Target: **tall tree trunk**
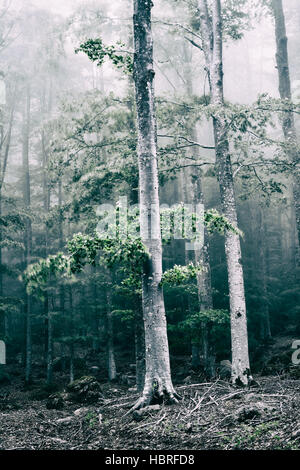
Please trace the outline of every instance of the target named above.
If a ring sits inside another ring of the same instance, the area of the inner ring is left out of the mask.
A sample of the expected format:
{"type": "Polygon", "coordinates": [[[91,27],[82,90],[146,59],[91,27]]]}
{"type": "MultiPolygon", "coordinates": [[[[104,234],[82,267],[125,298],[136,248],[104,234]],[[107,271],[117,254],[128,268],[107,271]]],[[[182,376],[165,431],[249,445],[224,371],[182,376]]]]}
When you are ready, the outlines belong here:
{"type": "MultiPolygon", "coordinates": [[[[48,219],[50,208],[50,193],[47,170],[48,158],[46,146],[46,139],[44,131],[42,129],[41,140],[42,149],[43,179],[43,187],[44,209],[44,214],[46,218],[45,225],[45,259],[49,253],[49,238],[48,219]]],[[[49,292],[46,292],[45,295],[44,308],[44,312],[47,323],[47,384],[51,385],[53,377],[53,335],[52,314],[50,304],[49,292]]]]}
{"type": "MultiPolygon", "coordinates": [[[[180,182],[182,197],[184,204],[192,204],[194,201],[191,200],[190,196],[193,192],[192,176],[189,168],[183,168],[180,174],[180,182]]],[[[200,365],[200,341],[201,343],[200,334],[192,335],[191,342],[191,354],[192,356],[191,361],[191,365],[194,370],[199,369],[200,365]]],[[[184,244],[185,256],[185,265],[188,265],[190,261],[190,252],[184,244]]],[[[187,307],[188,315],[192,315],[190,296],[188,296],[187,303],[187,307]]],[[[188,82],[189,75],[188,73],[187,82],[188,82]]],[[[196,258],[196,252],[195,254],[195,260],[196,258]]],[[[190,89],[188,86],[188,90],[190,89]]],[[[191,91],[189,94],[191,95],[191,91]]],[[[185,309],[185,305],[183,308],[185,309]]]]}
{"type": "MultiPolygon", "coordinates": [[[[196,263],[200,263],[204,268],[197,276],[197,283],[199,307],[200,311],[206,311],[213,308],[211,281],[211,275],[209,253],[209,242],[207,229],[204,227],[204,243],[201,249],[194,252],[196,263]]],[[[202,343],[202,349],[203,363],[205,374],[209,377],[215,377],[215,355],[210,333],[210,325],[202,323],[201,330],[199,335],[199,339],[195,338],[192,343],[192,367],[197,368],[200,366],[200,343],[202,343]]],[[[186,179],[184,187],[186,191],[188,182],[192,181],[192,186],[191,190],[193,201],[186,200],[185,202],[193,202],[195,207],[199,204],[204,205],[203,180],[202,170],[196,166],[192,173],[189,169],[185,169],[186,179]]],[[[184,51],[184,56],[186,65],[185,70],[185,79],[187,87],[187,94],[191,99],[193,96],[193,83],[191,67],[190,65],[192,58],[188,53],[187,48],[185,44],[184,51]]],[[[191,135],[194,142],[198,141],[197,129],[195,125],[191,130],[191,135]]],[[[196,160],[199,159],[198,151],[198,147],[193,147],[192,155],[196,160]]]]}
{"type": "MultiPolygon", "coordinates": [[[[204,312],[213,309],[210,262],[209,251],[209,242],[207,229],[204,226],[204,237],[202,249],[195,251],[195,262],[200,263],[203,268],[204,269],[197,274],[197,280],[198,296],[200,312],[204,312]]],[[[216,372],[215,367],[215,353],[213,344],[213,340],[210,333],[212,325],[206,322],[202,324],[201,332],[202,338],[202,347],[204,370],[206,375],[211,378],[215,377],[216,372]]],[[[202,185],[202,179],[201,170],[199,170],[194,184],[194,192],[195,204],[204,204],[204,197],[202,185]]]]}
{"type": "MultiPolygon", "coordinates": [[[[15,107],[16,93],[16,89],[15,89],[11,107],[9,122],[8,127],[7,134],[5,139],[3,139],[3,145],[5,142],[3,158],[3,162],[1,162],[0,190],[0,217],[2,214],[2,193],[4,181],[5,178],[7,165],[9,154],[11,139],[12,129],[14,117],[15,107]]],[[[0,228],[0,298],[4,297],[3,296],[3,282],[2,261],[2,248],[1,244],[2,240],[1,226],[0,228]]],[[[3,312],[3,328],[0,327],[0,335],[3,330],[3,337],[8,337],[7,324],[7,317],[6,312],[3,312]]]]}
{"type": "MultiPolygon", "coordinates": [[[[58,206],[59,210],[58,231],[58,243],[59,251],[63,251],[64,247],[63,228],[63,212],[62,205],[63,201],[62,186],[62,180],[59,176],[58,185],[58,206]]],[[[66,332],[65,306],[65,292],[64,285],[62,282],[59,287],[59,306],[61,317],[62,331],[64,336],[66,332]]],[[[62,368],[64,372],[66,368],[66,362],[65,343],[61,342],[62,362],[62,368]]]]}
{"type": "MultiPolygon", "coordinates": [[[[43,173],[43,192],[45,223],[45,257],[47,257],[49,253],[49,230],[48,221],[50,210],[50,205],[51,195],[48,174],[48,154],[47,145],[48,141],[44,129],[42,129],[41,136],[42,157],[43,173]]],[[[44,312],[46,317],[47,327],[47,384],[51,386],[53,378],[53,331],[52,308],[51,308],[53,297],[49,295],[49,290],[45,294],[44,312]]],[[[47,117],[51,116],[53,96],[52,91],[53,86],[51,74],[49,80],[48,100],[46,99],[47,93],[46,82],[45,84],[41,101],[42,107],[42,111],[47,117]]]]}
{"type": "MultiPolygon", "coordinates": [[[[5,322],[6,315],[4,311],[0,318],[0,338],[5,338],[6,336],[6,330],[5,326],[6,320],[5,322]]],[[[4,298],[3,297],[3,283],[2,262],[2,246],[0,245],[0,299],[4,298]]],[[[2,215],[2,189],[0,186],[0,218],[2,215]]],[[[0,229],[0,243],[2,242],[2,235],[1,226],[0,229]]]]}
{"type": "MultiPolygon", "coordinates": [[[[29,161],[29,151],[30,129],[30,112],[31,104],[30,89],[27,85],[26,92],[26,99],[23,120],[23,140],[22,145],[23,173],[23,193],[24,205],[27,211],[30,212],[31,200],[30,178],[29,161]]],[[[31,297],[25,292],[25,305],[26,327],[26,349],[25,356],[26,360],[25,371],[25,383],[30,383],[31,379],[31,366],[32,354],[31,331],[31,297]]],[[[31,262],[32,240],[32,232],[31,221],[29,217],[26,218],[25,237],[25,264],[27,268],[31,262]]]]}
{"type": "MultiPolygon", "coordinates": [[[[240,242],[239,236],[227,230],[225,236],[225,248],[227,263],[231,318],[232,367],[232,380],[234,384],[248,385],[250,373],[246,311],[243,272],[240,242]]],[[[211,104],[217,106],[224,107],[223,86],[222,28],[221,11],[221,1],[217,0],[212,0],[212,20],[209,15],[207,1],[199,0],[199,8],[204,51],[209,77],[211,96],[211,104]]],[[[216,113],[213,119],[213,125],[216,153],[216,160],[222,205],[224,214],[233,225],[237,226],[237,215],[229,145],[226,123],[220,114],[216,113]]]]}
{"type": "Polygon", "coordinates": [[[149,252],[149,261],[145,268],[142,280],[142,294],[143,314],[145,330],[146,364],[145,384],[142,396],[133,408],[138,408],[150,403],[155,399],[162,400],[166,398],[170,401],[175,401],[178,396],[174,390],[171,378],[169,350],[163,292],[161,284],[162,272],[162,249],[160,225],[159,195],[157,157],[157,139],[154,98],[153,44],[151,26],[151,16],[152,0],[134,0],[134,42],[135,46],[134,63],[134,77],[136,96],[138,140],[140,217],[141,237],[149,252]]]}
{"type": "MultiPolygon", "coordinates": [[[[274,14],[275,22],[276,52],[276,60],[279,84],[279,92],[281,100],[291,100],[292,97],[291,90],[289,64],[286,29],[282,0],[272,0],[272,9],[274,14]]],[[[299,159],[299,153],[295,150],[297,143],[297,138],[293,112],[284,112],[282,115],[282,126],[283,132],[288,148],[287,153],[291,162],[296,164],[299,159]]],[[[296,221],[297,235],[297,245],[296,261],[298,267],[300,263],[300,254],[299,250],[300,242],[300,175],[296,167],[293,176],[293,193],[292,195],[296,221]]]]}

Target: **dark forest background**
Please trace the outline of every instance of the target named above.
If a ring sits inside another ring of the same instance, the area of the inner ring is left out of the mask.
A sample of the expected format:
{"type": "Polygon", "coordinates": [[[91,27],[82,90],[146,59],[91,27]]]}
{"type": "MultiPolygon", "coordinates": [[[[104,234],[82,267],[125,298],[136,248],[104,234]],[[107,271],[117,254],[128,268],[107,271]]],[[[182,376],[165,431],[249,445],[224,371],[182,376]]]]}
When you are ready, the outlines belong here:
{"type": "MultiPolygon", "coordinates": [[[[120,49],[122,58],[132,46],[131,2],[80,2],[48,8],[39,2],[10,2],[2,0],[0,4],[0,70],[2,97],[0,112],[0,338],[6,342],[8,364],[29,383],[35,376],[53,386],[57,373],[65,372],[65,383],[94,372],[103,380],[114,380],[124,375],[134,376],[136,344],[139,338],[137,319],[141,304],[139,287],[126,285],[124,271],[116,265],[111,271],[100,262],[71,278],[52,278],[38,294],[27,291],[22,275],[29,265],[66,249],[66,241],[77,233],[92,234],[97,224],[95,207],[106,202],[116,203],[120,195],[126,195],[130,204],[138,202],[138,178],[133,80],[122,64],[117,67],[108,59],[101,68],[76,49],[87,39],[101,37],[104,43],[120,49]],[[29,315],[31,330],[25,325],[29,315]]],[[[251,372],[265,375],[279,373],[291,365],[291,348],[278,366],[265,360],[266,354],[278,335],[285,334],[295,339],[300,336],[298,235],[292,193],[292,179],[299,170],[295,162],[291,163],[282,128],[284,111],[279,97],[274,16],[267,2],[225,1],[224,60],[225,99],[232,117],[231,138],[232,160],[242,252],[247,310],[251,372]]],[[[204,110],[210,99],[207,75],[202,54],[197,45],[199,30],[198,18],[193,2],[158,0],[153,11],[154,57],[160,191],[160,203],[193,202],[194,178],[201,177],[205,208],[221,210],[219,189],[214,162],[213,138],[211,123],[204,110]]],[[[212,305],[204,317],[199,314],[197,281],[193,279],[164,288],[171,362],[182,380],[189,374],[189,369],[203,374],[201,325],[206,321],[215,351],[217,374],[222,360],[231,360],[228,282],[223,234],[214,232],[209,235],[212,305]],[[182,358],[185,366],[179,370],[182,358]]],[[[286,105],[292,107],[296,133],[299,129],[300,60],[298,51],[300,22],[299,1],[283,1],[286,23],[292,96],[286,105]]],[[[163,249],[163,270],[192,261],[192,252],[185,251],[185,241],[173,241],[163,249]]],[[[2,366],[0,370],[0,383],[16,380],[13,369],[2,366]]]]}

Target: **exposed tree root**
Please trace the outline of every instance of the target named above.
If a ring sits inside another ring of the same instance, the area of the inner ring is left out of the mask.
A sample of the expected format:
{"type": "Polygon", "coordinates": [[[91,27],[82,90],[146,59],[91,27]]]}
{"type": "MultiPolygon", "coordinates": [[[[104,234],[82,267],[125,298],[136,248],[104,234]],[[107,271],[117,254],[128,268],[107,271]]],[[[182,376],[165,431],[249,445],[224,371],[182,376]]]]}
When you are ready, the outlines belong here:
{"type": "Polygon", "coordinates": [[[255,385],[257,384],[254,380],[251,374],[249,369],[247,369],[242,372],[243,373],[237,374],[233,374],[232,381],[233,385],[235,385],[239,387],[250,387],[251,385],[255,385]]]}
{"type": "Polygon", "coordinates": [[[141,409],[147,406],[158,403],[175,404],[181,400],[181,396],[175,391],[173,386],[171,382],[166,383],[166,382],[159,379],[147,382],[142,395],[131,409],[127,412],[125,416],[126,416],[136,410],[141,409]]]}

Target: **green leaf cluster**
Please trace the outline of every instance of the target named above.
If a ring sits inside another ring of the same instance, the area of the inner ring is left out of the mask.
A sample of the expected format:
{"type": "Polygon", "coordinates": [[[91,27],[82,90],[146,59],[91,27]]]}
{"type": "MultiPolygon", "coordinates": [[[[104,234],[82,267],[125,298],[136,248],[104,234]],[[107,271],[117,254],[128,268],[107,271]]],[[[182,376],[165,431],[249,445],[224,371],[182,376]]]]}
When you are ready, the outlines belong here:
{"type": "Polygon", "coordinates": [[[89,39],[85,42],[80,45],[80,47],[75,50],[75,53],[84,52],[88,56],[91,61],[96,62],[97,66],[102,66],[104,62],[105,58],[110,59],[115,66],[119,69],[123,69],[127,74],[132,74],[133,70],[133,61],[132,56],[127,53],[122,51],[124,47],[124,43],[117,43],[119,50],[113,45],[108,46],[104,44],[101,38],[96,39],[89,39]]]}

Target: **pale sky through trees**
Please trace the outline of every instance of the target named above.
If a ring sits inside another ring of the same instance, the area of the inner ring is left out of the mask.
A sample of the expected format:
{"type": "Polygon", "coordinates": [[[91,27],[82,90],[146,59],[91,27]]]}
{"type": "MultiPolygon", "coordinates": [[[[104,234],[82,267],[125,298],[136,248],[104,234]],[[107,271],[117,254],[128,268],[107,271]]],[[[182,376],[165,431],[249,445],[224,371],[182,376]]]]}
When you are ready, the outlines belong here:
{"type": "Polygon", "coordinates": [[[76,7],[84,3],[80,0],[49,0],[51,1],[45,0],[12,0],[18,4],[18,3],[23,7],[21,8],[25,8],[30,4],[42,9],[47,9],[53,13],[61,15],[66,16],[72,12],[76,7]]]}

